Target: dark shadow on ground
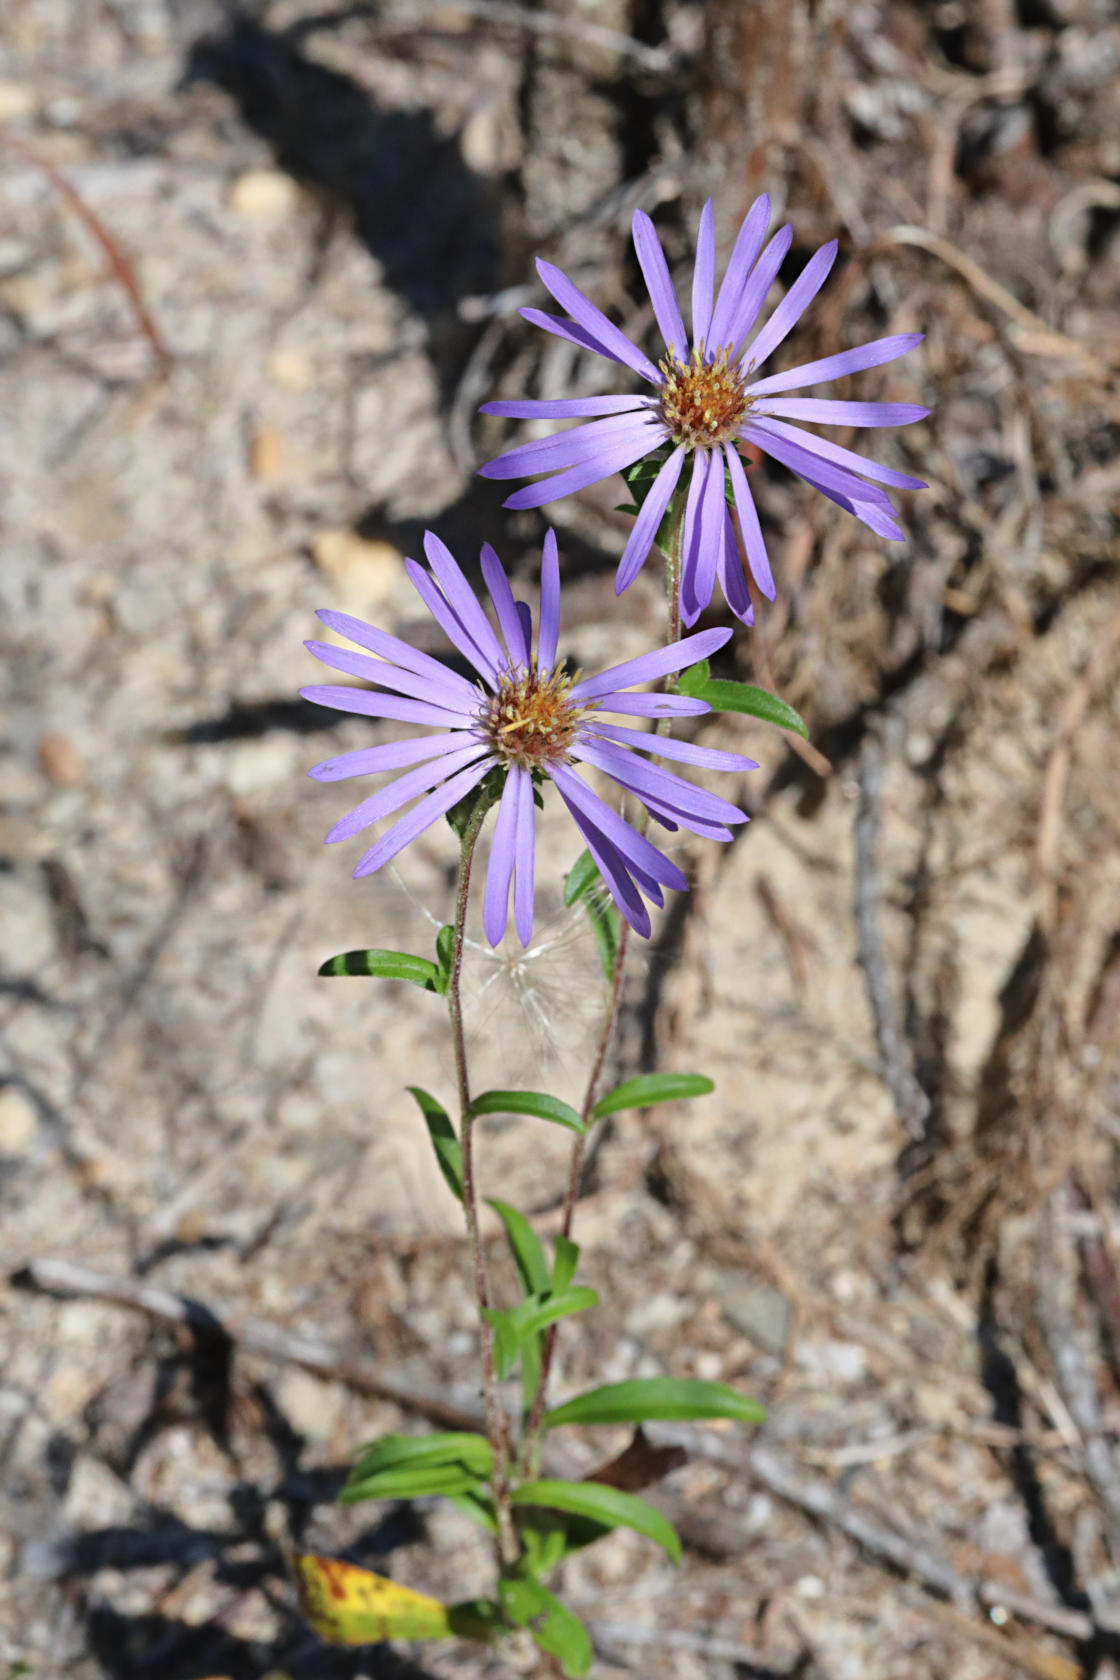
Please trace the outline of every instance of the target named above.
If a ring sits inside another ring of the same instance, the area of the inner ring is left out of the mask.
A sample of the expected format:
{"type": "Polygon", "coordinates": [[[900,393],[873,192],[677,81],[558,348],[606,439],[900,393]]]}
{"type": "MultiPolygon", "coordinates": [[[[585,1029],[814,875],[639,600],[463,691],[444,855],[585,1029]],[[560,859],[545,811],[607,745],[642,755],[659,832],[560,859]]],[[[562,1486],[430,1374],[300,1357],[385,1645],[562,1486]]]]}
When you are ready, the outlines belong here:
{"type": "Polygon", "coordinates": [[[349,218],[356,237],[379,262],[386,282],[429,327],[431,357],[441,379],[452,383],[478,329],[460,322],[455,308],[463,296],[495,290],[499,282],[498,189],[464,163],[457,137],[438,133],[430,110],[385,110],[355,79],[312,60],[301,48],[302,32],[272,29],[241,15],[224,30],[199,39],[189,51],[182,84],[204,81],[220,85],[233,99],[245,124],[269,144],[279,167],[319,195],[324,206],[326,236],[335,218],[349,218]]]}

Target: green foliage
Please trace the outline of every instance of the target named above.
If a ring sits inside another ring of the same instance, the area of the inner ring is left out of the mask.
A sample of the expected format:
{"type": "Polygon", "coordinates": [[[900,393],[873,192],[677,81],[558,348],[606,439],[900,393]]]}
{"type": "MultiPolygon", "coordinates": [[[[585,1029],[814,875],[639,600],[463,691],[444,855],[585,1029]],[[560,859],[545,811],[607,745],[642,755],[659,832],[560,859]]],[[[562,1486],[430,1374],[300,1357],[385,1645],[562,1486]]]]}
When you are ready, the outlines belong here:
{"type": "Polygon", "coordinates": [[[581,1134],[584,1129],[583,1122],[575,1109],[559,1099],[544,1093],[520,1090],[493,1090],[482,1093],[472,1100],[470,1107],[472,1116],[491,1114],[522,1114],[544,1119],[581,1134]]]}
{"type": "Polygon", "coordinates": [[[511,1493],[511,1503],[518,1505],[535,1505],[562,1511],[588,1519],[608,1529],[626,1527],[640,1533],[663,1547],[674,1561],[680,1561],[681,1548],[679,1538],[666,1517],[652,1505],[636,1496],[594,1481],[573,1482],[546,1479],[523,1484],[511,1493]]]}
{"type": "Polygon", "coordinates": [[[507,772],[505,765],[495,765],[477,786],[469,792],[446,813],[446,821],[462,842],[474,821],[481,818],[489,808],[500,800],[507,772]]]}
{"type": "Polygon", "coordinates": [[[459,1494],[473,1490],[478,1486],[480,1477],[460,1464],[413,1465],[385,1470],[373,1476],[363,1476],[357,1471],[352,1472],[338,1497],[341,1503],[352,1504],[371,1499],[406,1499],[437,1495],[459,1494]]]}
{"type": "Polygon", "coordinates": [[[369,1477],[387,1470],[421,1466],[454,1465],[471,1471],[480,1479],[490,1475],[493,1465],[492,1447],[483,1435],[467,1432],[438,1432],[416,1436],[394,1433],[383,1436],[363,1446],[351,1472],[351,1480],[369,1477]]]}
{"type": "Polygon", "coordinates": [[[554,1288],[544,1248],[525,1216],[505,1202],[491,1198],[488,1202],[502,1220],[525,1293],[542,1295],[554,1288]]]}
{"type": "Polygon", "coordinates": [[[449,1502],[492,1535],[498,1534],[498,1524],[494,1502],[486,1495],[477,1491],[467,1490],[462,1492],[448,1495],[449,1502]]]}
{"type": "Polygon", "coordinates": [[[596,943],[604,976],[608,982],[612,982],[617,954],[621,925],[618,913],[610,899],[597,866],[589,851],[585,850],[565,878],[564,903],[568,908],[582,899],[596,943]]]}
{"type": "Polygon", "coordinates": [[[464,1200],[461,1145],[449,1115],[431,1095],[418,1086],[409,1086],[408,1089],[421,1109],[443,1177],[452,1193],[461,1204],[464,1200]]]}
{"type": "Polygon", "coordinates": [[[624,1082],[597,1102],[592,1111],[592,1118],[597,1120],[626,1108],[644,1108],[663,1102],[690,1098],[710,1093],[714,1090],[714,1083],[706,1076],[695,1074],[667,1073],[641,1075],[624,1082]]]}
{"type": "Polygon", "coordinates": [[[439,967],[428,959],[404,952],[381,949],[349,950],[322,963],[318,971],[320,977],[329,977],[346,975],[406,980],[428,991],[442,995],[446,990],[446,980],[439,967]]]}
{"type": "Polygon", "coordinates": [[[495,1358],[499,1377],[503,1379],[510,1374],[522,1353],[523,1344],[549,1325],[561,1318],[597,1305],[598,1297],[595,1291],[585,1286],[574,1286],[560,1293],[541,1297],[535,1294],[528,1295],[517,1307],[510,1311],[488,1308],[483,1315],[495,1332],[495,1358]]]}
{"type": "Polygon", "coordinates": [[[441,992],[446,994],[450,981],[454,951],[455,931],[453,926],[448,924],[440,928],[436,939],[437,961],[442,981],[441,992]]]}
{"type": "Polygon", "coordinates": [[[535,1579],[524,1577],[503,1579],[499,1588],[501,1604],[508,1621],[514,1626],[528,1629],[538,1647],[559,1660],[566,1675],[579,1678],[590,1670],[593,1653],[590,1637],[580,1621],[535,1579]]]}
{"type": "Polygon", "coordinates": [[[734,712],[753,716],[808,739],[808,729],[797,711],[786,702],[762,688],[733,681],[711,678],[709,661],[703,660],[683,671],[678,682],[678,692],[689,697],[704,700],[717,712],[734,712]]]}
{"type": "Polygon", "coordinates": [[[554,1241],[554,1259],[551,1286],[555,1293],[561,1293],[567,1289],[575,1275],[580,1251],[578,1245],[570,1239],[559,1234],[554,1241]]]}
{"type": "Polygon", "coordinates": [[[755,1401],[724,1384],[687,1378],[660,1377],[645,1379],[634,1379],[593,1389],[545,1413],[545,1426],[635,1423],[660,1420],[665,1421],[707,1420],[722,1418],[751,1423],[764,1422],[766,1410],[755,1401]]]}

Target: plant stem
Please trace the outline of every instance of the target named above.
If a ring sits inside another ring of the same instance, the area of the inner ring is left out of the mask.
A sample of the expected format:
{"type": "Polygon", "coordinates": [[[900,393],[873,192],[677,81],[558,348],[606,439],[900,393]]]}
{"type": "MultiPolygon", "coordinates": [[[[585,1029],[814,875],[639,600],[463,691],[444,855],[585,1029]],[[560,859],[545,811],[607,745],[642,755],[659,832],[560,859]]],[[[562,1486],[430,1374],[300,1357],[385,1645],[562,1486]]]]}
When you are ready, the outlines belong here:
{"type": "MultiPolygon", "coordinates": [[[[581,1109],[582,1131],[573,1145],[562,1222],[563,1235],[570,1239],[581,1186],[586,1151],[598,1086],[618,1018],[630,929],[623,921],[616,952],[607,1006],[581,1109]]],[[[680,595],[684,497],[679,491],[671,504],[669,542],[665,553],[668,630],[670,646],[681,639],[680,595]]],[[[559,1325],[554,1322],[545,1332],[538,1385],[523,1441],[520,1465],[529,1473],[534,1473],[539,1450],[549,1377],[559,1325]]],[[[668,734],[672,720],[663,717],[656,725],[657,734],[668,734]]],[[[674,692],[679,684],[672,674],[665,680],[665,692],[674,692]]],[[[648,826],[649,814],[643,806],[639,828],[643,835],[648,826]]]]}
{"type": "Polygon", "coordinates": [[[447,995],[458,1086],[464,1211],[479,1313],[485,1414],[494,1463],[491,1483],[495,1502],[499,1569],[515,1565],[520,1551],[511,1516],[508,1494],[509,1433],[507,1420],[499,1400],[493,1349],[493,1329],[484,1314],[491,1304],[485,1257],[480,1237],[473,1155],[473,1118],[470,1105],[470,1091],[460,987],[466,917],[474,849],[489,803],[480,798],[462,833],[451,964],[447,995]]]}

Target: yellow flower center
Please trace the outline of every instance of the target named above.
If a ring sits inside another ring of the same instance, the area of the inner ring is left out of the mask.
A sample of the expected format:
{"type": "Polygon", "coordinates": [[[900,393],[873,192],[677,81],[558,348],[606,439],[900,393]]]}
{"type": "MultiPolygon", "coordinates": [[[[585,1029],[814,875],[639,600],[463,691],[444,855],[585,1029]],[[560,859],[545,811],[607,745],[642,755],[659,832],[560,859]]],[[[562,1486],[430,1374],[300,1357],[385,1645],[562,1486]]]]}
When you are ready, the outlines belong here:
{"type": "Polygon", "coordinates": [[[528,770],[564,759],[575,736],[582,710],[570,699],[570,691],[579,674],[569,675],[560,668],[541,673],[534,667],[527,672],[502,673],[497,693],[487,696],[479,720],[495,751],[504,759],[528,770]]]}
{"type": "Polygon", "coordinates": [[[730,346],[721,349],[713,362],[705,362],[701,347],[693,349],[687,364],[668,354],[659,364],[663,377],[660,399],[660,411],[675,444],[691,448],[716,446],[735,439],[752,401],[745,391],[745,378],[738,366],[729,364],[730,346]]]}

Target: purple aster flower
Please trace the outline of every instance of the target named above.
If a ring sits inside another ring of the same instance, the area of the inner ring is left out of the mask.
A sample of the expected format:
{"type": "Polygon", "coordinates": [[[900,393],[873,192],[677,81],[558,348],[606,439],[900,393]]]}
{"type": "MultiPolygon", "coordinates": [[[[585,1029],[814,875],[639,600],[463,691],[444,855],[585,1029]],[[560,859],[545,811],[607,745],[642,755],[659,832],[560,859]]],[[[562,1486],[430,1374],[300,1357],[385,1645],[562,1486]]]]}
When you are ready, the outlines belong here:
{"type": "Polygon", "coordinates": [[[664,255],[650,218],[639,209],[633,219],[633,242],[667,352],[656,367],[558,268],[541,260],[536,265],[544,285],[572,319],[562,319],[533,308],[521,309],[522,317],[569,342],[627,366],[653,387],[653,394],[487,403],[481,412],[514,418],[584,418],[588,424],[514,448],[480,468],[483,476],[500,479],[544,473],[548,476],[510,496],[504,506],[521,510],[542,505],[626,469],[647,455],[662,453],[659,469],[636,518],[617,571],[616,592],[626,589],[645,560],[687,465],[691,464],[682,531],[681,612],[691,625],[711,599],[717,577],[733,613],[750,623],[750,606],[724,486],[727,472],[750,572],[762,593],[773,600],[775,588],[756,511],[739,450],[744,444],[775,458],[886,539],[905,537],[881,484],[916,490],[925,484],[789,422],[865,427],[906,424],[930,412],[920,405],[785,397],[783,393],[890,362],[920,343],[921,333],[887,337],[760,379],[756,372],[785,339],[827,278],[838,248],[835,240],[818,249],[750,344],[746,343],[793,236],[787,224],[762,249],[771,210],[766,193],[754,202],[739,232],[719,293],[714,297],[714,211],[709,199],[701,215],[692,288],[692,343],[690,348],[664,255]]]}
{"type": "Polygon", "coordinates": [[[310,776],[326,782],[384,771],[407,771],[366,799],[327,833],[327,842],[343,841],[418,798],[362,857],[353,873],[358,878],[376,871],[469,793],[497,766],[505,770],[486,882],[482,922],[491,946],[505,933],[511,883],[517,932],[526,946],[533,930],[534,785],[547,779],[557,788],[620,911],[636,932],[648,937],[652,928],[643,897],[662,905],[662,887],[688,889],[683,872],[595,792],[579,771],[586,766],[603,772],[669,830],[684,827],[704,837],[730,841],[730,825],[748,820],[738,808],[641,756],[649,754],[707,768],[732,771],[757,768],[750,759],[633,729],[606,716],[654,719],[705,713],[707,703],[682,696],[633,692],[634,685],[658,679],[706,658],[729,639],[729,629],[707,631],[586,678],[558,663],[559,573],[555,534],[549,530],[544,543],[536,652],[533,656],[531,610],[515,598],[495,551],[484,544],[480,562],[498,623],[497,634],[447,546],[429,531],[424,541],[431,572],[407,559],[408,575],[432,615],[481,680],[475,683],[393,636],[339,611],[319,611],[321,621],[368,653],[310,640],[305,646],[323,663],[377,685],[373,691],[344,685],[303,688],[303,698],[342,711],[428,726],[434,733],[349,752],[316,765],[310,776]]]}

